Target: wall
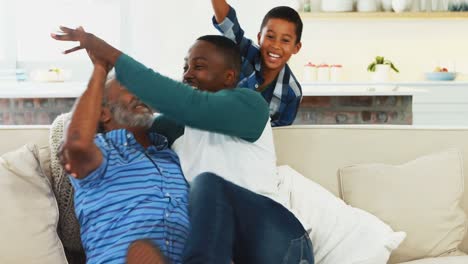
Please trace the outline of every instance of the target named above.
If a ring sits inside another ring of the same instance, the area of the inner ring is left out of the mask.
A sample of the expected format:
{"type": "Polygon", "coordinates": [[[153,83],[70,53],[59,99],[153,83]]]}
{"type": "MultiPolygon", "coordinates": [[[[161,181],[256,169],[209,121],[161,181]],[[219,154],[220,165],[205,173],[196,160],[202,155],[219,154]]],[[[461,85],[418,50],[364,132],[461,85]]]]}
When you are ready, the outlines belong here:
{"type": "MultiPolygon", "coordinates": [[[[456,62],[456,70],[468,73],[468,35],[464,34],[468,25],[468,20],[412,20],[408,21],[396,20],[315,20],[304,21],[303,48],[298,55],[292,58],[290,64],[298,77],[302,78],[302,65],[309,61],[316,62],[338,63],[344,65],[344,80],[368,81],[367,65],[377,55],[383,55],[394,61],[401,71],[400,75],[395,75],[395,80],[404,81],[421,80],[423,72],[432,70],[436,63],[450,68],[456,62]]],[[[211,23],[212,10],[210,0],[199,1],[163,1],[139,0],[130,2],[130,24],[132,34],[129,52],[144,63],[174,78],[180,78],[184,56],[196,37],[205,34],[217,34],[211,23]]],[[[241,23],[249,37],[255,38],[263,16],[271,7],[282,4],[294,5],[295,0],[257,0],[253,1],[231,0],[231,4],[236,7],[241,23]]]]}
{"type": "MultiPolygon", "coordinates": [[[[187,0],[171,1],[137,0],[139,1],[131,1],[130,11],[131,37],[132,42],[129,51],[132,55],[144,63],[158,71],[177,79],[181,77],[184,60],[183,59],[189,48],[197,37],[206,34],[218,34],[218,32],[212,25],[211,18],[213,14],[210,0],[199,0],[191,1],[187,0]]],[[[238,12],[239,19],[243,26],[248,37],[255,39],[262,19],[268,10],[275,6],[287,3],[292,1],[280,0],[258,0],[252,1],[232,0],[228,2],[233,5],[238,12]]]]}
{"type": "Polygon", "coordinates": [[[457,71],[468,73],[468,36],[464,33],[468,25],[468,19],[462,20],[380,20],[376,19],[364,20],[347,20],[342,19],[325,21],[313,20],[305,20],[303,47],[299,55],[292,59],[290,63],[297,73],[298,77],[302,77],[302,65],[309,61],[316,63],[326,62],[330,64],[344,64],[344,80],[361,81],[370,79],[366,70],[367,66],[375,56],[382,55],[392,60],[400,70],[400,74],[393,74],[394,79],[398,81],[407,81],[422,80],[424,72],[433,70],[437,63],[452,70],[454,63],[457,71]]]}

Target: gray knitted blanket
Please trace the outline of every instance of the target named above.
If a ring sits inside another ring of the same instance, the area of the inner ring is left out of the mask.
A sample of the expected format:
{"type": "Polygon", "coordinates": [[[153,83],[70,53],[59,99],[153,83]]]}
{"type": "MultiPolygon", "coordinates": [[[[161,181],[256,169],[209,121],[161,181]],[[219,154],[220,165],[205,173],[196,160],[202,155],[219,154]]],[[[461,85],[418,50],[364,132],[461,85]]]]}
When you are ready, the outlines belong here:
{"type": "Polygon", "coordinates": [[[63,141],[65,128],[68,124],[71,117],[71,113],[66,113],[57,117],[52,123],[49,136],[49,140],[51,155],[51,173],[53,190],[58,203],[59,213],[58,234],[66,250],[78,252],[83,252],[83,249],[80,236],[80,229],[78,221],[75,214],[74,205],[74,191],[69,178],[65,173],[60,164],[57,156],[58,148],[63,141]]]}

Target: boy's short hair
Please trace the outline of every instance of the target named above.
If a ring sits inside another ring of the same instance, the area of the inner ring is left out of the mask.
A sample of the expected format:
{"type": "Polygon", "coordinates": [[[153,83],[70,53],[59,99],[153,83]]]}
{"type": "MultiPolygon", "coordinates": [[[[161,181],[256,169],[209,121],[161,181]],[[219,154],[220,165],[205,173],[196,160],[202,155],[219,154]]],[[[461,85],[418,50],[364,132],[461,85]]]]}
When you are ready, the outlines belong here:
{"type": "Polygon", "coordinates": [[[260,33],[266,24],[269,20],[270,19],[276,18],[285,20],[294,24],[296,28],[296,44],[300,42],[301,40],[303,25],[303,23],[297,11],[290,7],[286,6],[277,6],[279,7],[275,7],[268,12],[264,17],[260,28],[260,33]]]}
{"type": "Polygon", "coordinates": [[[237,82],[239,81],[241,68],[241,55],[239,46],[235,42],[228,38],[223,36],[217,35],[205,35],[198,38],[198,40],[206,41],[213,44],[224,57],[227,66],[235,70],[237,80],[235,81],[237,82]]]}

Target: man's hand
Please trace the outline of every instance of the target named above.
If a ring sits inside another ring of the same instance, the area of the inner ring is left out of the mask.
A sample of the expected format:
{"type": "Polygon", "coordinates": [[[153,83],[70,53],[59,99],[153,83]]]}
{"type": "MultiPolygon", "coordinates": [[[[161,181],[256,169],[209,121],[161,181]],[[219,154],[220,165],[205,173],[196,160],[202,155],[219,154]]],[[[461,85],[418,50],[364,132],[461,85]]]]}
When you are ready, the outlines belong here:
{"type": "Polygon", "coordinates": [[[62,167],[65,171],[68,174],[75,178],[78,178],[77,173],[76,171],[72,171],[72,170],[68,153],[68,151],[64,150],[64,142],[62,142],[59,147],[58,149],[57,156],[62,167]]]}
{"type": "Polygon", "coordinates": [[[91,58],[94,64],[97,59],[101,62],[106,64],[107,68],[113,66],[122,52],[113,47],[101,39],[97,37],[90,33],[84,31],[82,27],[76,29],[72,29],[62,26],[60,28],[63,34],[58,34],[52,33],[51,36],[53,38],[60,41],[78,41],[79,45],[73,48],[64,51],[63,54],[68,54],[82,49],[86,49],[91,58]]]}

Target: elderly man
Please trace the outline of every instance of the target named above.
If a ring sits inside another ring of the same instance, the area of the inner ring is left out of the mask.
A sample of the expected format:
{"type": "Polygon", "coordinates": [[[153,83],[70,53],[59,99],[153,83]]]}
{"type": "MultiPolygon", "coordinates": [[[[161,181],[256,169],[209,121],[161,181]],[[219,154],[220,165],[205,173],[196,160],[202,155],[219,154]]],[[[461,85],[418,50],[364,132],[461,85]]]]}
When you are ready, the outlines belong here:
{"type": "Polygon", "coordinates": [[[70,162],[68,166],[73,166],[72,183],[75,190],[75,210],[80,224],[82,241],[87,257],[87,263],[122,263],[126,256],[128,247],[132,241],[139,239],[148,239],[157,245],[172,262],[179,263],[190,227],[188,215],[188,185],[183,175],[177,155],[169,149],[166,137],[147,131],[153,121],[152,110],[126,90],[117,80],[113,79],[105,83],[108,69],[107,64],[94,59],[94,69],[88,87],[76,104],[63,147],[63,154],[70,162]],[[96,135],[98,126],[103,133],[96,135]]]}

